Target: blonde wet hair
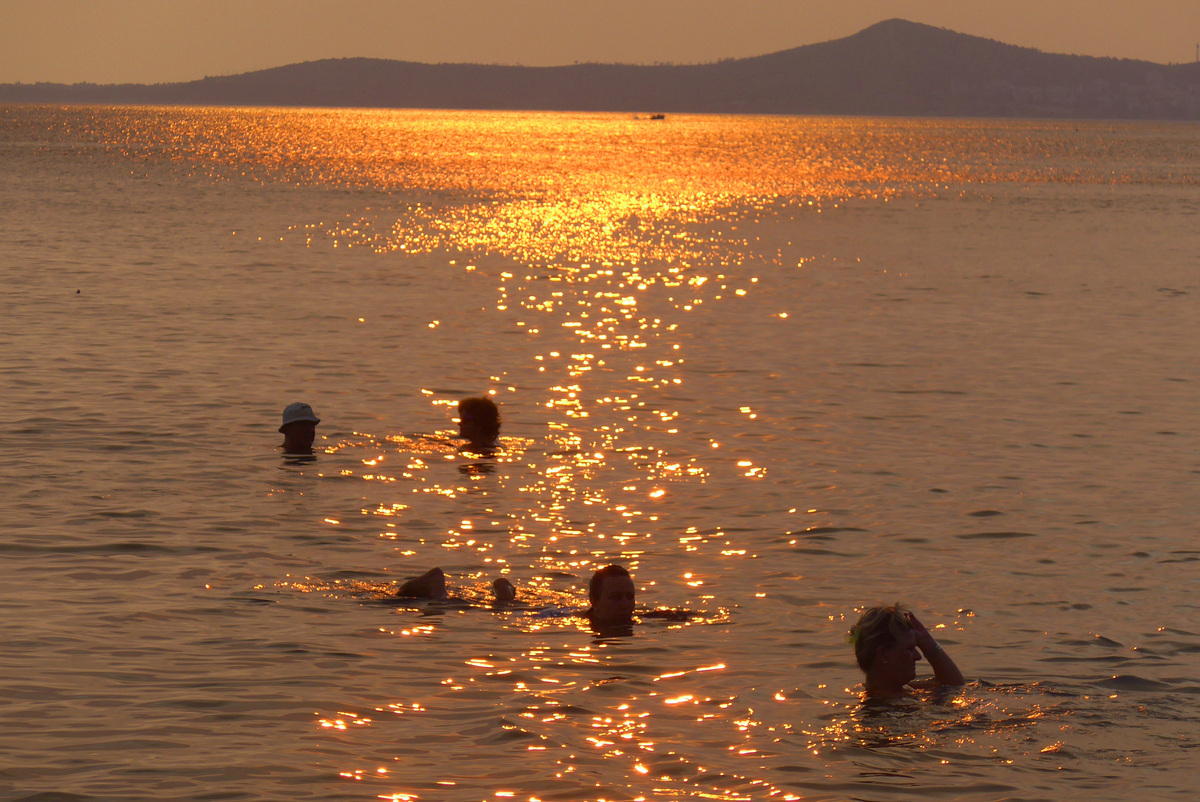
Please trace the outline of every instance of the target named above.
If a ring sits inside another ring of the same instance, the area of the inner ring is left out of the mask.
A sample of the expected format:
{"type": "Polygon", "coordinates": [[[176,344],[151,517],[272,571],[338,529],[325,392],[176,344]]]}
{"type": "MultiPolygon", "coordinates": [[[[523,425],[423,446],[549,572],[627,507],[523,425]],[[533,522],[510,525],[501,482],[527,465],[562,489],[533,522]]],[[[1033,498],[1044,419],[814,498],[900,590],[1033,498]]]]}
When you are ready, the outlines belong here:
{"type": "Polygon", "coordinates": [[[890,647],[899,641],[903,635],[915,628],[908,619],[909,612],[907,608],[898,603],[893,605],[872,607],[864,610],[846,638],[854,647],[856,660],[860,668],[865,672],[870,668],[879,647],[890,647]]]}

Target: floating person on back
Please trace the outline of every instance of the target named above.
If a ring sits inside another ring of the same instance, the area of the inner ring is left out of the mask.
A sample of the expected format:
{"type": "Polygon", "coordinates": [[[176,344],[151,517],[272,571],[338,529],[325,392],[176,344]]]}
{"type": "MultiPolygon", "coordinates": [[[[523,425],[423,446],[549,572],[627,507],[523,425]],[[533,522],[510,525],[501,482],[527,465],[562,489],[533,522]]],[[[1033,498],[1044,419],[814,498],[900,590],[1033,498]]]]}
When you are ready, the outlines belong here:
{"type": "MultiPolygon", "coordinates": [[[[610,633],[614,630],[626,630],[632,627],[635,604],[635,588],[631,576],[623,566],[610,565],[595,572],[589,583],[588,596],[591,606],[582,614],[597,632],[610,633]]],[[[405,581],[396,592],[396,597],[441,600],[449,599],[444,573],[441,568],[435,567],[419,576],[405,581]]],[[[496,602],[510,602],[516,599],[516,589],[508,579],[501,577],[492,582],[493,595],[496,602]]],[[[572,615],[580,614],[576,610],[572,615]]]]}
{"type": "Polygon", "coordinates": [[[848,640],[854,647],[857,663],[865,674],[864,687],[867,696],[875,698],[899,698],[910,694],[912,688],[935,688],[939,686],[958,686],[964,684],[964,677],[954,662],[912,612],[898,605],[872,607],[864,611],[848,635],[848,640]],[[934,672],[933,679],[914,682],[916,675],[916,663],[924,655],[934,672]]]}
{"type": "MultiPolygon", "coordinates": [[[[632,634],[636,599],[636,589],[630,574],[623,566],[613,564],[597,570],[590,579],[588,587],[589,608],[582,612],[577,608],[547,607],[534,607],[529,610],[541,616],[586,618],[595,633],[606,636],[632,634]]],[[[447,591],[445,575],[440,567],[435,567],[419,576],[406,580],[396,591],[396,597],[436,600],[455,600],[447,591]]],[[[506,605],[516,601],[517,588],[506,578],[500,577],[492,582],[493,603],[506,605]]],[[[658,609],[638,612],[638,617],[681,621],[688,620],[694,614],[687,610],[658,609]]]]}
{"type": "Polygon", "coordinates": [[[488,452],[499,448],[500,415],[496,404],[487,396],[462,399],[458,404],[458,411],[460,436],[467,441],[465,448],[488,452]]]}
{"type": "Polygon", "coordinates": [[[306,456],[314,454],[312,446],[315,439],[315,430],[320,421],[309,405],[301,402],[296,402],[286,407],[282,414],[282,423],[278,431],[284,435],[284,440],[281,446],[285,456],[306,456]]]}
{"type": "MultiPolygon", "coordinates": [[[[435,600],[445,600],[450,598],[446,584],[445,574],[440,567],[435,567],[419,576],[408,580],[401,584],[395,595],[402,598],[419,598],[435,600]]],[[[492,586],[494,600],[499,603],[506,603],[516,600],[516,588],[508,579],[501,577],[493,581],[492,586]]]]}

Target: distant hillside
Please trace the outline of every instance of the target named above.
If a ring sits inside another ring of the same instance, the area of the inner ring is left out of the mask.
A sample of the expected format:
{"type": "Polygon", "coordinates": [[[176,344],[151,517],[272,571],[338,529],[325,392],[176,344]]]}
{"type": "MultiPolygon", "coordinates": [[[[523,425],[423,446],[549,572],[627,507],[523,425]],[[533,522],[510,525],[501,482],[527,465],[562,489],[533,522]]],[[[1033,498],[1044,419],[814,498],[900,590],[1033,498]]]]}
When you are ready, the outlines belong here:
{"type": "Polygon", "coordinates": [[[1163,65],[1139,61],[1051,54],[901,20],[889,20],[846,38],[757,57],[701,65],[655,66],[585,64],[546,68],[452,64],[434,65],[375,59],[331,59],[191,82],[153,85],[0,84],[0,103],[129,104],[480,109],[799,114],[1170,119],[1200,120],[1200,64],[1163,65]]]}

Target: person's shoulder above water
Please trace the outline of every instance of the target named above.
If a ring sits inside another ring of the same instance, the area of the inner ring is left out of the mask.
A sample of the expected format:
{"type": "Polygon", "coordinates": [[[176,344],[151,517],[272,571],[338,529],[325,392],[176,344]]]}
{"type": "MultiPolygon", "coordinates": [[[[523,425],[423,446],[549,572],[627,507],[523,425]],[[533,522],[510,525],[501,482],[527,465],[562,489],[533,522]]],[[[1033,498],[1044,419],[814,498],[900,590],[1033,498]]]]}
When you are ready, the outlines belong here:
{"type": "Polygon", "coordinates": [[[466,447],[482,450],[493,450],[499,447],[499,434],[501,421],[498,407],[491,398],[484,396],[462,399],[458,404],[458,421],[460,436],[467,441],[466,447]]]}
{"type": "Polygon", "coordinates": [[[965,683],[962,672],[914,614],[899,604],[867,608],[849,632],[848,640],[854,647],[856,660],[864,675],[864,690],[870,698],[895,698],[908,695],[912,686],[927,686],[931,681],[916,681],[916,664],[924,655],[934,672],[933,685],[957,686],[965,683]]]}
{"type": "Polygon", "coordinates": [[[287,406],[282,412],[282,423],[277,430],[285,436],[281,447],[285,455],[313,455],[313,450],[312,446],[315,439],[316,426],[320,423],[320,419],[316,416],[311,406],[302,402],[296,402],[287,406]]]}

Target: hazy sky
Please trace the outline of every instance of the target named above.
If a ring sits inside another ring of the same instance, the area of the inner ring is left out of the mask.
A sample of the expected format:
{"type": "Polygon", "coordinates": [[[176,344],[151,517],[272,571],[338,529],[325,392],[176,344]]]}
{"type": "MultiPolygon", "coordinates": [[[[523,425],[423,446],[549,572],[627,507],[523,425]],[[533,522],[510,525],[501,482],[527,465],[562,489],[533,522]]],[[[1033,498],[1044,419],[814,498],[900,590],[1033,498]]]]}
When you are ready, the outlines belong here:
{"type": "Polygon", "coordinates": [[[321,58],[363,56],[427,62],[477,62],[543,66],[585,61],[637,63],[692,63],[762,54],[846,36],[881,20],[897,17],[1051,52],[1135,58],[1163,63],[1194,60],[1200,36],[1200,0],[192,0],[0,0],[0,82],[167,82],[230,74],[321,58]]]}

